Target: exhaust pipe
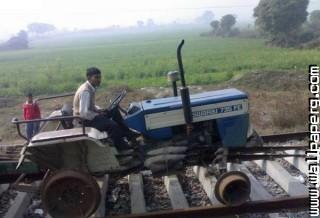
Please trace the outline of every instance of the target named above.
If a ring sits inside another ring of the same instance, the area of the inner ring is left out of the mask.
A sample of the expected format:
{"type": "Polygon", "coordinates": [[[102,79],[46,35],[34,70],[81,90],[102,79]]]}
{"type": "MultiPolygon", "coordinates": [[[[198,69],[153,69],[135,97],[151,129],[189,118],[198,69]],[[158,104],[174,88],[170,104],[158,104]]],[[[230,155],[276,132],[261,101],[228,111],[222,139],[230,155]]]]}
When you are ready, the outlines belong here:
{"type": "Polygon", "coordinates": [[[240,205],[244,203],[249,199],[251,186],[250,181],[247,175],[242,172],[238,171],[233,171],[225,173],[218,179],[218,180],[215,187],[215,195],[218,201],[228,206],[236,206],[240,205]]]}
{"type": "Polygon", "coordinates": [[[187,129],[187,135],[189,136],[192,130],[192,124],[193,120],[191,107],[189,90],[186,84],[184,74],[184,70],[182,60],[181,51],[184,44],[184,40],[182,40],[177,49],[177,57],[180,74],[180,76],[182,87],[180,90],[181,100],[182,98],[182,104],[184,115],[186,125],[187,129]]]}

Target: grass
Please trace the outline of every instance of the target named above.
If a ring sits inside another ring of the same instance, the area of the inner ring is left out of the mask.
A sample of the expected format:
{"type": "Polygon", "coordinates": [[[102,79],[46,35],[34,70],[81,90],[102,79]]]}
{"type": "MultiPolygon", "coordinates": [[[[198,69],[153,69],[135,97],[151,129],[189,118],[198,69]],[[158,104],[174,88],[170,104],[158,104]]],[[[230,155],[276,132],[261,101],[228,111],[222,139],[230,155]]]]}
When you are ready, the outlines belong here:
{"type": "Polygon", "coordinates": [[[125,84],[133,88],[148,86],[167,86],[166,73],[171,70],[177,70],[176,48],[182,37],[187,41],[183,49],[183,58],[186,74],[186,78],[189,84],[213,84],[231,79],[235,75],[257,70],[265,69],[270,70],[276,69],[287,70],[293,69],[306,70],[309,64],[318,63],[320,56],[319,51],[313,50],[302,50],[275,48],[266,47],[262,40],[253,39],[201,38],[197,32],[182,31],[178,32],[164,32],[137,34],[102,35],[82,37],[68,37],[49,40],[36,41],[31,43],[31,49],[22,51],[0,52],[0,96],[13,96],[22,95],[29,90],[38,95],[66,92],[75,90],[79,84],[83,82],[86,68],[90,66],[97,66],[103,71],[103,87],[125,84]]]}
{"type": "Polygon", "coordinates": [[[249,92],[250,108],[250,114],[251,120],[254,126],[259,133],[268,134],[291,132],[300,131],[307,131],[308,121],[308,93],[306,90],[286,91],[262,91],[248,88],[245,90],[249,92]]]}

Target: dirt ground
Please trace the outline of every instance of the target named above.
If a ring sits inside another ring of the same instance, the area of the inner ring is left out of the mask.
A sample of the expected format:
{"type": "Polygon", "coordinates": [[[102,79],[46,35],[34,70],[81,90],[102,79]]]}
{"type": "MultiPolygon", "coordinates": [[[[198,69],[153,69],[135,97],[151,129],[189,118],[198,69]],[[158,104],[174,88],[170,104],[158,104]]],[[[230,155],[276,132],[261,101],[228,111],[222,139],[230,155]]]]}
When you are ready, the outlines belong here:
{"type": "MultiPolygon", "coordinates": [[[[302,131],[307,131],[308,111],[308,95],[307,74],[303,72],[268,71],[261,71],[246,74],[240,78],[236,78],[229,82],[213,86],[190,86],[190,92],[194,93],[233,87],[249,93],[250,118],[253,125],[259,134],[268,134],[289,132],[302,131]]],[[[0,98],[0,144],[19,144],[25,142],[18,136],[15,125],[11,124],[12,117],[16,117],[22,120],[22,105],[25,100],[25,97],[13,97],[9,98],[0,98]]],[[[99,90],[97,94],[97,104],[103,108],[107,106],[106,98],[110,99],[114,93],[125,88],[129,92],[122,103],[122,107],[126,108],[130,102],[143,100],[153,98],[166,97],[172,95],[170,87],[149,87],[133,90],[126,87],[115,87],[105,90],[99,90]]],[[[39,104],[41,108],[43,117],[47,116],[53,111],[61,108],[64,103],[72,104],[72,97],[66,97],[57,99],[40,101],[39,104]]]]}

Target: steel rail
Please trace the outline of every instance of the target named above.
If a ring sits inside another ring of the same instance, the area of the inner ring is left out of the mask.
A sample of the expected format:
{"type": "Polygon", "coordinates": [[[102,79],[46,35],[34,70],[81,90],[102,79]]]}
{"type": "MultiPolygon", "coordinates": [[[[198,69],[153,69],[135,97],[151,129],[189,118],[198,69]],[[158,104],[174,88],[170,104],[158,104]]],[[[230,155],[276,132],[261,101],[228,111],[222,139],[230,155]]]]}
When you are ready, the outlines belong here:
{"type": "MultiPolygon", "coordinates": [[[[9,173],[11,174],[0,174],[0,184],[13,183],[17,180],[22,173],[20,172],[19,172],[15,174],[9,173]]],[[[26,175],[25,179],[29,181],[33,181],[42,180],[43,177],[45,173],[43,172],[39,172],[37,173],[30,173],[27,175],[26,175]]]]}
{"type": "Polygon", "coordinates": [[[279,142],[285,142],[291,140],[304,140],[307,136],[308,138],[309,132],[307,131],[303,131],[305,132],[287,133],[281,134],[267,135],[261,136],[261,137],[264,142],[264,143],[279,142]]]}
{"type": "Polygon", "coordinates": [[[309,196],[299,196],[297,197],[293,197],[263,201],[256,201],[248,202],[242,205],[236,206],[217,206],[203,207],[182,209],[178,209],[165,211],[144,213],[138,214],[123,215],[117,216],[110,216],[116,218],[161,218],[165,217],[178,218],[200,218],[206,217],[208,218],[224,216],[235,215],[247,213],[257,213],[268,212],[266,213],[278,212],[282,210],[294,209],[295,210],[303,210],[309,207],[309,196]]]}
{"type": "Polygon", "coordinates": [[[245,161],[262,160],[273,160],[279,158],[294,157],[305,158],[305,154],[228,154],[227,158],[229,162],[230,161],[236,161],[236,160],[241,161],[245,161]]]}
{"type": "Polygon", "coordinates": [[[274,152],[292,150],[305,150],[309,148],[310,147],[302,145],[304,146],[298,145],[300,146],[270,146],[252,147],[246,147],[232,148],[234,149],[230,150],[230,153],[235,153],[239,152],[244,153],[259,153],[274,152]]]}

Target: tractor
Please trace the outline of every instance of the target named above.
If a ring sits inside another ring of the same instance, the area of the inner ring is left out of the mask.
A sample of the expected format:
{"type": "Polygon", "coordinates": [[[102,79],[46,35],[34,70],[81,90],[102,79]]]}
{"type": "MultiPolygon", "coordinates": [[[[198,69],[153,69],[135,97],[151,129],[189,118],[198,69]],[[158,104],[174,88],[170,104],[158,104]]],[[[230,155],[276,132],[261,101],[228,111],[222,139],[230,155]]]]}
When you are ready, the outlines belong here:
{"type": "Polygon", "coordinates": [[[238,157],[239,152],[247,151],[247,149],[260,147],[262,142],[259,136],[252,128],[249,121],[249,105],[248,96],[245,92],[235,89],[228,89],[191,94],[185,81],[181,52],[184,40],[177,47],[177,55],[179,71],[169,72],[168,76],[173,88],[173,96],[130,103],[127,109],[121,108],[120,103],[126,95],[125,90],[118,94],[112,101],[109,107],[109,111],[116,110],[122,111],[122,122],[137,134],[131,142],[134,148],[124,152],[119,152],[109,139],[107,132],[101,132],[96,129],[84,126],[81,117],[72,115],[72,108],[64,107],[60,110],[54,111],[48,118],[29,121],[20,121],[16,118],[12,121],[16,126],[20,136],[25,137],[20,130],[20,124],[40,121],[44,124],[41,132],[34,136],[21,150],[17,169],[30,161],[38,166],[38,170],[44,172],[39,189],[45,210],[53,217],[88,217],[96,211],[100,201],[100,192],[95,177],[107,174],[114,177],[118,177],[145,170],[150,170],[154,176],[167,175],[181,171],[188,166],[203,166],[208,168],[209,172],[216,176],[218,180],[215,189],[215,195],[220,202],[226,205],[239,205],[249,200],[250,190],[250,182],[246,174],[238,171],[228,171],[227,162],[237,162],[245,160],[238,157]],[[177,83],[181,79],[181,86],[178,91],[177,83]]]}

